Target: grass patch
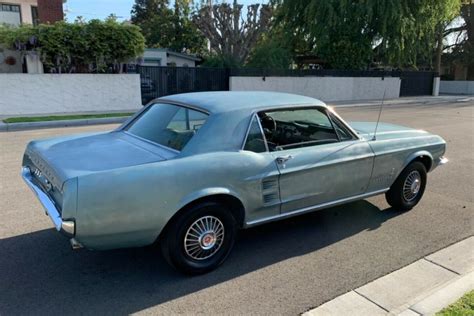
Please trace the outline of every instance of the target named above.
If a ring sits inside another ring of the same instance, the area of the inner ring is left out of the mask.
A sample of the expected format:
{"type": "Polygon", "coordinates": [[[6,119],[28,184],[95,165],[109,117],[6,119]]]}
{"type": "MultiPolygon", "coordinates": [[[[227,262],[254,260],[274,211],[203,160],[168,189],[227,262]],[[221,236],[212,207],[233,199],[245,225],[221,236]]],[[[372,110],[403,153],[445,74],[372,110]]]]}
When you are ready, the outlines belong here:
{"type": "Polygon", "coordinates": [[[436,314],[436,316],[470,316],[474,315],[474,290],[465,294],[464,296],[454,303],[445,308],[436,314]]]}
{"type": "Polygon", "coordinates": [[[135,113],[107,113],[103,114],[94,114],[72,115],[56,115],[46,116],[24,117],[16,117],[3,119],[3,123],[12,123],[35,122],[52,121],[69,120],[88,119],[103,118],[126,117],[130,116],[135,113]]]}

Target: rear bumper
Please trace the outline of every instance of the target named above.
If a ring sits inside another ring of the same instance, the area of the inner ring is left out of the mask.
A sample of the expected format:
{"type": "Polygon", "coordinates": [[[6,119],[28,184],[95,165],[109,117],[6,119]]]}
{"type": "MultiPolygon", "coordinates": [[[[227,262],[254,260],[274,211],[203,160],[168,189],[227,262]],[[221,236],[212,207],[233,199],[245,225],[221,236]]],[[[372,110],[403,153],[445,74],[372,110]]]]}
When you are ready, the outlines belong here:
{"type": "Polygon", "coordinates": [[[31,171],[28,167],[23,167],[21,173],[22,177],[26,183],[35,194],[41,203],[46,213],[52,221],[57,231],[59,231],[65,235],[72,238],[75,234],[75,224],[74,220],[63,220],[59,212],[54,203],[46,193],[38,186],[33,182],[33,177],[31,171]]]}

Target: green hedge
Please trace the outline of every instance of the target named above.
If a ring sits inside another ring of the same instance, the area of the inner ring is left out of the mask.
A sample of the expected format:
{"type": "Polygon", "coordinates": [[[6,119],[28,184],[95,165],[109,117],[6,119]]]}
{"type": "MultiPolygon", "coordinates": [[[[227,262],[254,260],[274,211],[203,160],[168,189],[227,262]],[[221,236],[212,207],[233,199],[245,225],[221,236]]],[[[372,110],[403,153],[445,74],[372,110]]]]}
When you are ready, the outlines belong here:
{"type": "Polygon", "coordinates": [[[107,19],[106,21],[94,20],[87,22],[77,22],[73,23],[59,22],[52,24],[43,24],[38,26],[24,25],[18,27],[0,26],[0,42],[9,48],[21,51],[25,53],[38,53],[45,67],[45,72],[54,72],[101,73],[120,72],[122,64],[142,54],[145,46],[145,40],[137,26],[117,22],[113,19],[107,19]]]}

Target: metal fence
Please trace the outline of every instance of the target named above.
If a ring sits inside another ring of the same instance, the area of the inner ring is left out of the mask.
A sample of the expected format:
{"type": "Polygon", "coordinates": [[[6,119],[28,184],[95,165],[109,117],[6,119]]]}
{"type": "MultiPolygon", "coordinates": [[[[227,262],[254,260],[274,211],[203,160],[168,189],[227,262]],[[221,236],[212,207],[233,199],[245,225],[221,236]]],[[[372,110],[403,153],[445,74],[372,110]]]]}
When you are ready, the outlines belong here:
{"type": "Polygon", "coordinates": [[[180,93],[206,91],[224,91],[229,90],[229,69],[216,68],[172,67],[146,66],[136,66],[136,72],[140,74],[142,98],[142,103],[145,104],[151,100],[158,97],[180,93]]]}
{"type": "Polygon", "coordinates": [[[437,72],[425,71],[402,71],[400,74],[401,81],[400,92],[400,96],[411,96],[432,95],[433,89],[433,81],[435,76],[439,76],[437,72]]]}
{"type": "Polygon", "coordinates": [[[128,69],[129,72],[135,72],[140,74],[142,98],[142,103],[145,104],[151,100],[158,97],[180,93],[206,91],[225,91],[229,90],[229,76],[240,76],[267,77],[272,76],[303,77],[305,76],[330,77],[400,77],[401,81],[400,96],[431,95],[433,86],[433,78],[438,74],[435,72],[423,71],[403,71],[355,70],[337,70],[315,69],[298,70],[290,69],[257,69],[247,68],[229,69],[223,68],[183,67],[137,66],[128,69]]]}

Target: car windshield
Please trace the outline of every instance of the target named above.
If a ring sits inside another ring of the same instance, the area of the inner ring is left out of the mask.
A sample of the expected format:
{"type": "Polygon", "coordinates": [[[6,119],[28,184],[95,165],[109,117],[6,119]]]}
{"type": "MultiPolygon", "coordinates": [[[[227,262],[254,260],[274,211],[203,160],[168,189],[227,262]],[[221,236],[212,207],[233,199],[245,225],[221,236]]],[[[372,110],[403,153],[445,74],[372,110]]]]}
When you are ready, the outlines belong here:
{"type": "Polygon", "coordinates": [[[157,103],[150,106],[125,129],[132,134],[153,142],[166,146],[178,151],[181,151],[196,133],[203,125],[207,119],[208,115],[202,112],[184,107],[168,104],[163,104],[157,103]]]}

